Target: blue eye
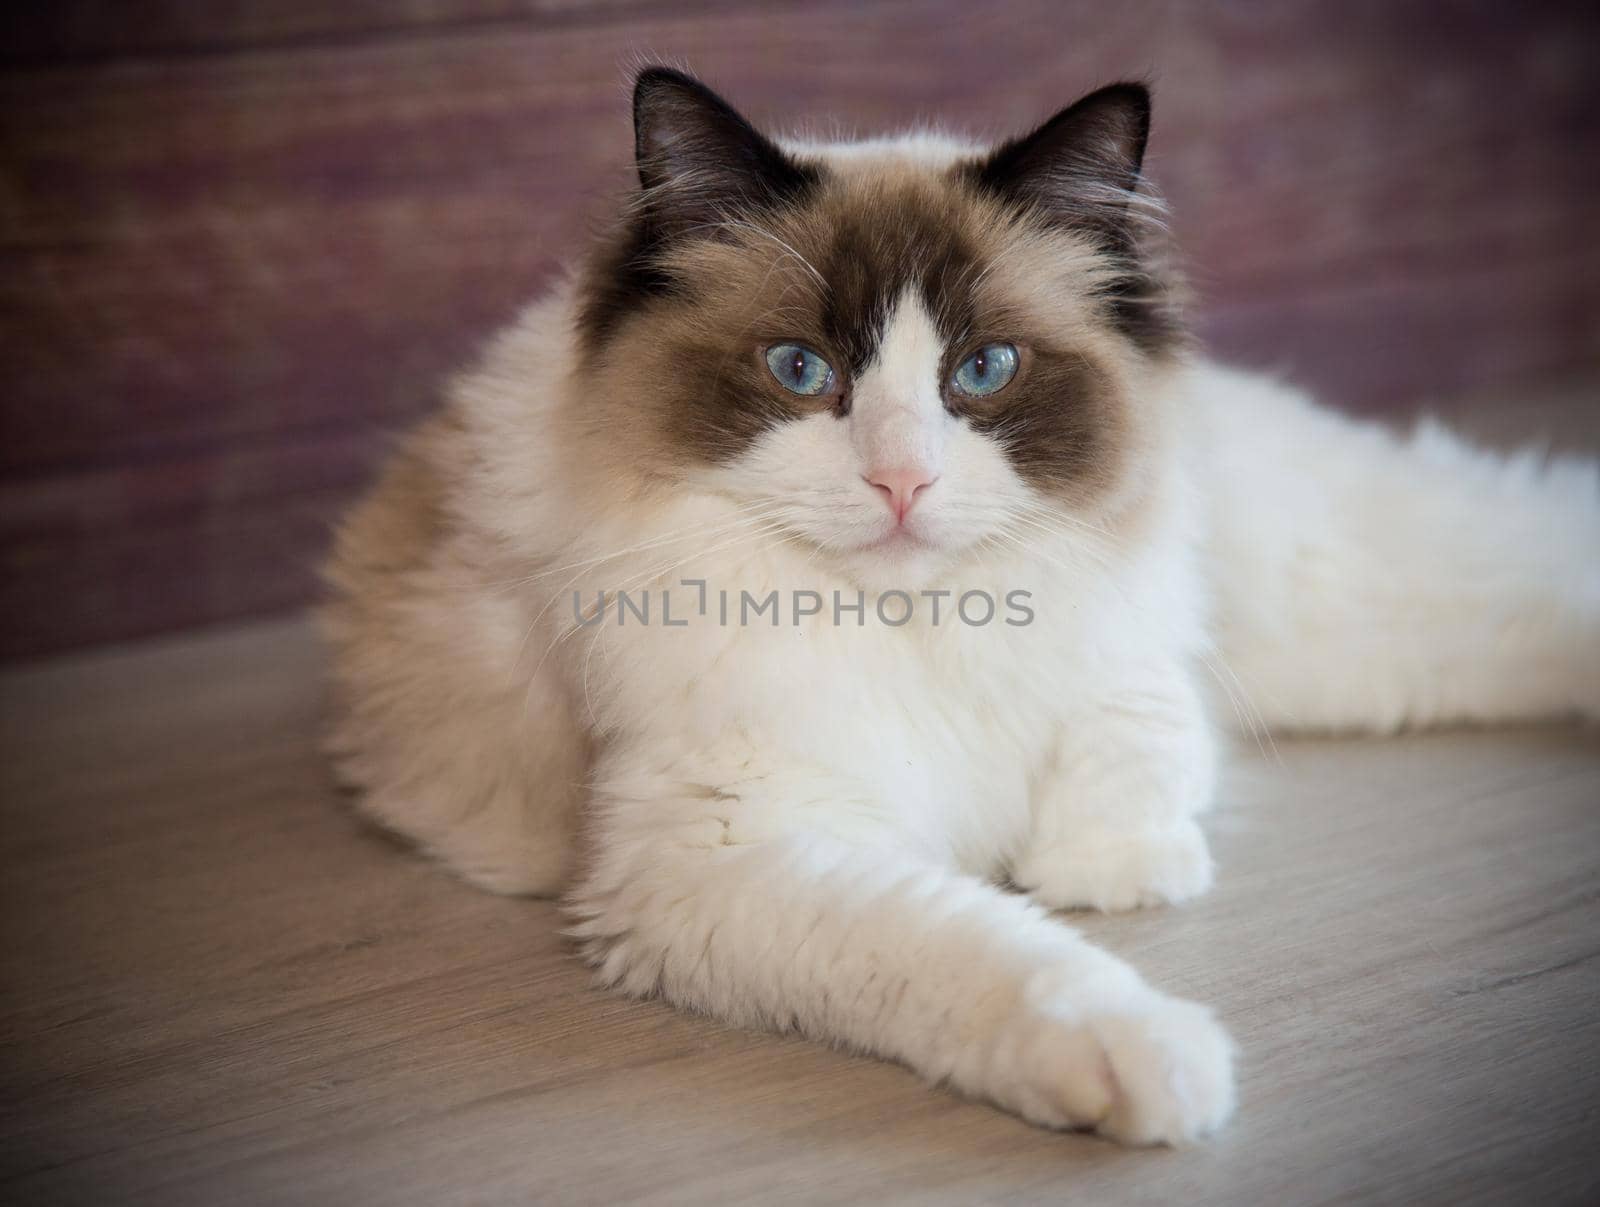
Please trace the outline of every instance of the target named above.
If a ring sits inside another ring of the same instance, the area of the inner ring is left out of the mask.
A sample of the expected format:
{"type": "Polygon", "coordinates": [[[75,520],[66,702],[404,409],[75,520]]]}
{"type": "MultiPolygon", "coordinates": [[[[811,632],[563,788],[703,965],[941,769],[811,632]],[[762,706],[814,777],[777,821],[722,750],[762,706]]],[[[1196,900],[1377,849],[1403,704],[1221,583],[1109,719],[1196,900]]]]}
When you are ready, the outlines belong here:
{"type": "Polygon", "coordinates": [[[982,347],[959,365],[952,377],[952,385],[956,392],[968,396],[979,397],[994,394],[1008,384],[1015,377],[1019,364],[1019,355],[1015,346],[1005,343],[996,343],[982,347]]]}
{"type": "Polygon", "coordinates": [[[817,354],[799,344],[782,343],[771,346],[765,353],[765,360],[773,376],[786,389],[801,396],[817,396],[828,392],[834,383],[834,374],[831,366],[817,354]]]}

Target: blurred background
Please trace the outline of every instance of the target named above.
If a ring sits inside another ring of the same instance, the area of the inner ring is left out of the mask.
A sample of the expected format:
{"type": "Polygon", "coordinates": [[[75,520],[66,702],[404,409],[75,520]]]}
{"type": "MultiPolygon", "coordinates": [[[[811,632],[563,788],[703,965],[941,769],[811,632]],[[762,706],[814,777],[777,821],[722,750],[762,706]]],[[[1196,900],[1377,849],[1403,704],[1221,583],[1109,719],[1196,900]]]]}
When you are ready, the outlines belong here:
{"type": "Polygon", "coordinates": [[[597,214],[629,180],[628,68],[655,57],[692,68],[761,122],[845,133],[934,121],[982,135],[1018,131],[1100,83],[1132,75],[1153,82],[1157,117],[1148,166],[1173,204],[1175,228],[1198,288],[1197,327],[1218,356],[1286,372],[1341,406],[1372,412],[1600,379],[1600,7],[1592,3],[1400,3],[1366,0],[1227,3],[914,0],[748,4],[693,0],[257,0],[13,3],[0,14],[0,658],[12,660],[304,607],[332,520],[364,482],[393,432],[434,404],[440,380],[578,251],[597,214]]]}

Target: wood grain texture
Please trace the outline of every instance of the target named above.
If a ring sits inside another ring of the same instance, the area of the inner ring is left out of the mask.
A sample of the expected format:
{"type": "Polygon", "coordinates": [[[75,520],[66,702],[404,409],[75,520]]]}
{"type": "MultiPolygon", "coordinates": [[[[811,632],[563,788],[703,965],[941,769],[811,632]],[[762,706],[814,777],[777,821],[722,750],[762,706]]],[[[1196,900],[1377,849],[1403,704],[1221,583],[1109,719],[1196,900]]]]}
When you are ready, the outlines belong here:
{"type": "Polygon", "coordinates": [[[875,129],[935,118],[991,134],[1028,125],[1089,86],[1121,75],[1153,78],[1159,106],[1151,167],[1170,195],[1203,299],[1198,324],[1223,355],[1287,370],[1345,404],[1366,408],[1561,375],[1600,364],[1600,245],[1585,237],[1600,197],[1600,16],[1582,3],[1426,6],[1303,0],[1286,5],[1005,1],[982,12],[945,0],[743,6],[638,0],[584,6],[553,0],[421,0],[403,5],[77,3],[7,7],[8,66],[0,76],[0,342],[9,380],[0,402],[0,658],[293,606],[309,598],[327,521],[361,483],[389,432],[429,407],[441,377],[578,251],[595,214],[627,179],[626,65],[648,54],[690,63],[759,117],[827,129],[875,129]]]}
{"type": "Polygon", "coordinates": [[[787,1038],[750,1033],[595,991],[565,943],[554,905],[487,897],[363,829],[342,806],[316,749],[321,654],[305,626],[294,622],[76,659],[0,676],[0,957],[0,1197],[14,1203],[439,1205],[494,1202],[570,1204],[1108,1202],[1134,1204],[1591,1203],[1600,1192],[1594,1133],[1600,1078],[1600,741],[1593,730],[1466,732],[1397,741],[1283,742],[1276,757],[1243,751],[1210,827],[1221,868],[1219,888],[1190,908],[1084,920],[1084,928],[1170,990],[1214,1003],[1242,1046],[1240,1116],[1216,1140],[1183,1152],[1131,1152],[1088,1137],[1047,1133],[924,1086],[906,1071],[787,1038]]]}
{"type": "MultiPolygon", "coordinates": [[[[202,6],[182,0],[141,0],[137,3],[102,0],[17,0],[0,11],[0,62],[23,64],[78,62],[119,57],[204,54],[236,49],[273,48],[421,33],[433,34],[504,25],[622,22],[665,6],[658,0],[347,0],[335,5],[312,0],[214,0],[202,6]]],[[[674,13],[711,13],[741,6],[738,0],[671,0],[674,13]]],[[[785,0],[767,0],[769,9],[785,0]]]]}

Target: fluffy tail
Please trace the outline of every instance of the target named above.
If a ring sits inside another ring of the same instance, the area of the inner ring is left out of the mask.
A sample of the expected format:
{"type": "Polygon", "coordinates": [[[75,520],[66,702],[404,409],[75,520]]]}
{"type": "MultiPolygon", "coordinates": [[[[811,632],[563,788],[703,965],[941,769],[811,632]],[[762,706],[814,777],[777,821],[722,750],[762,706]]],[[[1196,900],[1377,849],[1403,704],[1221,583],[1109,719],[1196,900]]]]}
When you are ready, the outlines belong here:
{"type": "Polygon", "coordinates": [[[1268,380],[1221,370],[1201,373],[1191,411],[1202,429],[1201,486],[1211,503],[1210,554],[1219,650],[1263,720],[1275,729],[1382,730],[1437,723],[1539,718],[1578,714],[1600,719],[1600,466],[1594,459],[1550,458],[1531,450],[1504,457],[1472,447],[1433,422],[1423,422],[1408,438],[1315,407],[1307,398],[1268,380]]]}

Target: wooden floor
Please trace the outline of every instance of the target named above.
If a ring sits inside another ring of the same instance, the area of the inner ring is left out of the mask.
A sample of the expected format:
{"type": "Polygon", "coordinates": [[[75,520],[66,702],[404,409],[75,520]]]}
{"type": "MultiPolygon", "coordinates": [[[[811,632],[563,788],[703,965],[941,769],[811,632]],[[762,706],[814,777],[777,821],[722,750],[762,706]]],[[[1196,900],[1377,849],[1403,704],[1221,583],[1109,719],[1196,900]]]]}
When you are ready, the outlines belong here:
{"type": "Polygon", "coordinates": [[[1213,829],[1222,875],[1213,895],[1189,909],[1085,920],[1086,928],[1170,990],[1215,1003],[1242,1046],[1240,1115],[1215,1141],[1184,1151],[1125,1151],[1089,1137],[1051,1134],[924,1086],[902,1069],[594,992],[564,944],[552,904],[491,898],[463,886],[361,827],[341,804],[316,750],[320,653],[306,626],[293,622],[10,671],[3,690],[4,1003],[0,1199],[11,1202],[340,1204],[1079,1201],[1093,1203],[1597,1202],[1600,1188],[1600,734],[1571,728],[1455,733],[1388,742],[1304,741],[1241,755],[1213,829]]]}

